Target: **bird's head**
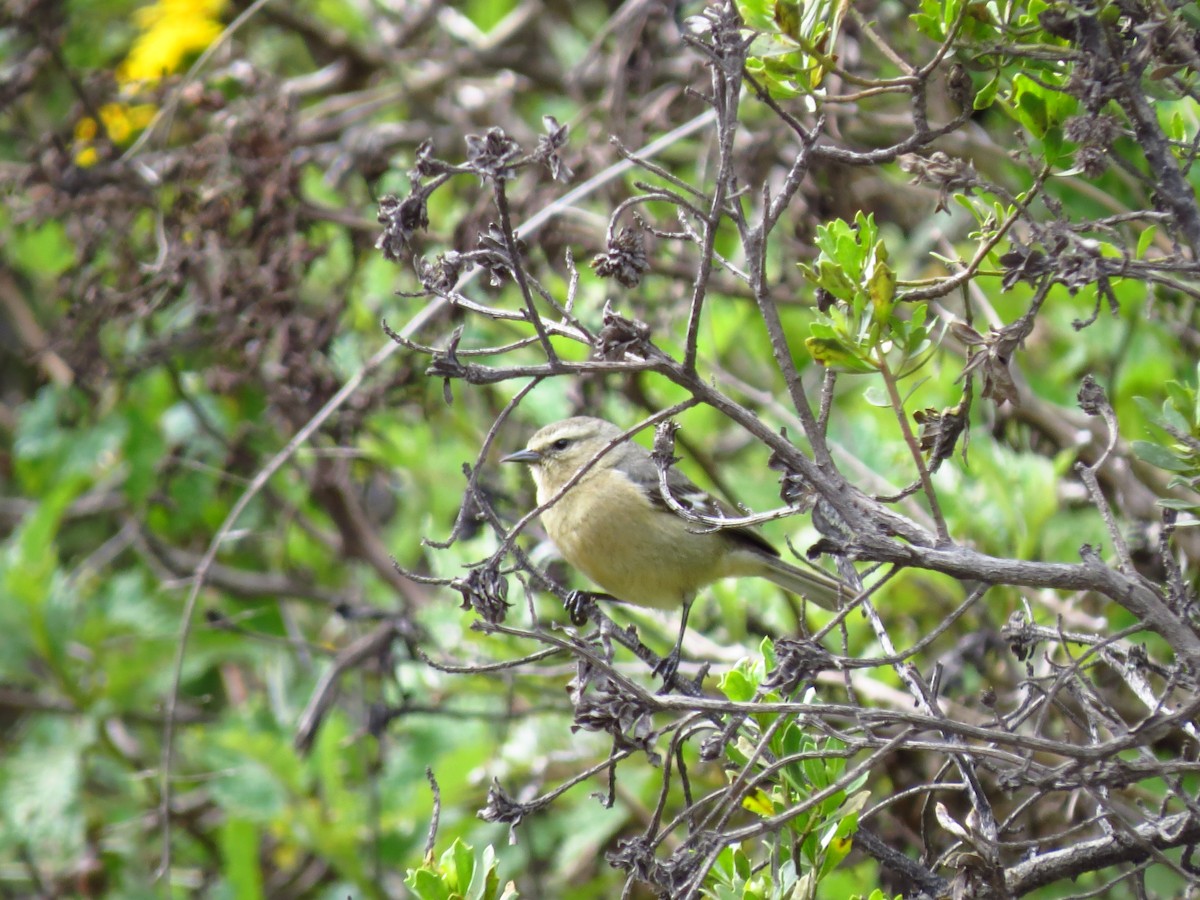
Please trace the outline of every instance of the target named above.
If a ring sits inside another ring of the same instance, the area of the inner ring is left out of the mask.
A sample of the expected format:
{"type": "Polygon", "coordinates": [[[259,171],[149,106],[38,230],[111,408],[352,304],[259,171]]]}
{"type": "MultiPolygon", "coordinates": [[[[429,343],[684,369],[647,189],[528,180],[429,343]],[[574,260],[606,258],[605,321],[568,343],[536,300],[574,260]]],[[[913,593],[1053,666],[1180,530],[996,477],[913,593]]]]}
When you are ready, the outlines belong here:
{"type": "Polygon", "coordinates": [[[598,455],[620,438],[624,430],[609,422],[593,417],[572,417],[542,428],[531,437],[525,449],[503,457],[501,462],[522,462],[530,466],[538,486],[556,489],[594,459],[593,469],[615,466],[620,456],[619,446],[596,460],[598,455]]]}

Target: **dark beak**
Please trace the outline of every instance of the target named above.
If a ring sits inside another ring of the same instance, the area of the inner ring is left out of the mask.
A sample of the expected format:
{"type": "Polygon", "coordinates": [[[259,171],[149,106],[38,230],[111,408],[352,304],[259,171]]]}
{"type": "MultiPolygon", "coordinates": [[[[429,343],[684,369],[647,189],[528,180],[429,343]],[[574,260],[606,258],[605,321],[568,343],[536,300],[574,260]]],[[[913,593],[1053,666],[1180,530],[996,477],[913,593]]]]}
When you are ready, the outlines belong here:
{"type": "Polygon", "coordinates": [[[536,451],[525,449],[502,457],[500,461],[505,463],[510,462],[517,462],[529,464],[533,464],[541,461],[541,454],[536,451]]]}

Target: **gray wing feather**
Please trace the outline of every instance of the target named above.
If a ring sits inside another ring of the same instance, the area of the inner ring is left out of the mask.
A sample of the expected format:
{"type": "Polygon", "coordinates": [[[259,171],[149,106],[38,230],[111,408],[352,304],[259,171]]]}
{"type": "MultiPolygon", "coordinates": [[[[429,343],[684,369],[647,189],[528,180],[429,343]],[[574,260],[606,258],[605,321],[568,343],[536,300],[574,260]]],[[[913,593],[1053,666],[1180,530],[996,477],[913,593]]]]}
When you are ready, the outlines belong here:
{"type": "MultiPolygon", "coordinates": [[[[740,515],[729,506],[704,491],[676,469],[671,467],[667,475],[667,483],[673,497],[681,506],[702,516],[713,518],[734,518],[740,515]]],[[[653,504],[665,510],[674,512],[662,496],[660,484],[658,467],[648,453],[641,447],[631,446],[620,463],[620,467],[625,473],[643,492],[653,504]]],[[[778,557],[779,551],[755,530],[749,527],[725,528],[725,533],[753,548],[768,555],[778,557]]]]}
{"type": "MultiPolygon", "coordinates": [[[[736,527],[723,530],[725,534],[761,554],[768,564],[769,572],[763,574],[784,589],[801,595],[827,609],[834,610],[854,593],[850,586],[822,572],[803,570],[781,559],[778,551],[753,527],[736,527]]],[[[662,496],[658,467],[647,451],[636,445],[629,445],[618,463],[619,467],[653,504],[665,510],[674,512],[662,496]]],[[[701,515],[713,518],[731,518],[739,516],[733,509],[704,491],[673,467],[668,471],[667,485],[678,504],[701,515]]]]}

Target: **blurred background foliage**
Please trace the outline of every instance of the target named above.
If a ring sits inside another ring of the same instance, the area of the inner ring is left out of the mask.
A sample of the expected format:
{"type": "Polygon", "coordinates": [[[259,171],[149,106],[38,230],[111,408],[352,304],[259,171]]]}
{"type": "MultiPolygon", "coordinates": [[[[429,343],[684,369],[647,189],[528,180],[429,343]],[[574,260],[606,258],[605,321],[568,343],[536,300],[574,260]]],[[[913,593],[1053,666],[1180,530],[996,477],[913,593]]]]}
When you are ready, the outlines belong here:
{"type": "MultiPolygon", "coordinates": [[[[643,827],[658,801],[656,769],[625,766],[611,809],[597,802],[604,776],[577,786],[517,830],[476,817],[494,780],[533,797],[605,758],[609,739],[569,728],[568,659],[465,675],[435,670],[424,659],[478,664],[532,653],[526,640],[476,632],[458,594],[409,576],[457,577],[496,548],[497,536],[469,513],[449,548],[467,481],[487,431],[523,381],[474,386],[426,377],[427,356],[390,344],[379,322],[400,328],[428,310],[416,276],[376,250],[378,198],[408,194],[418,145],[429,139],[441,159],[462,159],[464,136],[498,125],[529,151],[549,115],[570,126],[571,186],[531,170],[509,184],[517,223],[620,160],[610,135],[632,151],[705,111],[706,68],[681,40],[700,3],[510,0],[436,3],[15,0],[0,18],[0,535],[0,895],[307,897],[450,896],[499,896],[510,879],[524,896],[616,897],[624,878],[603,855],[643,827]],[[352,378],[357,386],[230,520],[251,482],[352,378]],[[337,692],[309,734],[301,723],[333,670],[337,692]],[[441,796],[435,853],[426,845],[435,806],[427,769],[441,796]]],[[[1118,498],[1121,527],[1149,570],[1158,565],[1159,499],[1194,512],[1198,454],[1196,270],[1165,230],[1126,213],[1150,208],[1155,187],[1127,130],[1112,135],[1112,165],[1080,153],[1095,145],[1067,126],[1080,101],[1053,88],[1069,77],[1053,50],[1066,44],[1039,19],[1048,3],[878,2],[811,5],[798,25],[767,2],[739,4],[761,36],[750,68],[777,102],[805,117],[827,97],[825,133],[857,151],[890,145],[910,128],[904,104],[846,82],[846,69],[892,79],[947,40],[969,79],[970,120],[936,144],[1007,193],[951,187],[948,201],[893,160],[875,166],[814,164],[770,251],[768,278],[803,376],[818,386],[824,373],[803,347],[818,314],[814,287],[796,265],[818,263],[818,228],[870,212],[902,293],[952,273],[1042,180],[1038,216],[1114,217],[1094,251],[1105,259],[1177,258],[1178,274],[1111,279],[1108,299],[1092,283],[1052,288],[1014,366],[1021,404],[976,403],[969,447],[934,476],[953,539],[999,557],[1076,562],[1081,544],[1108,545],[1104,523],[1071,470],[1090,427],[1074,407],[1081,377],[1093,373],[1107,388],[1141,492],[1118,498]]],[[[658,347],[681,355],[693,267],[684,244],[650,237],[651,268],[637,289],[620,290],[583,263],[604,249],[608,213],[651,175],[634,170],[604,184],[528,238],[528,263],[558,299],[577,275],[574,314],[597,330],[606,300],[650,326],[658,347]]],[[[590,376],[539,383],[504,427],[478,475],[487,498],[510,523],[532,505],[530,485],[492,464],[538,426],[585,408],[627,425],[688,397],[685,389],[656,376],[590,376]]],[[[797,440],[801,436],[752,298],[737,279],[718,269],[701,329],[701,373],[797,440]]],[[[911,456],[878,380],[850,375],[839,380],[828,432],[835,459],[867,493],[893,495],[914,479],[911,456]]],[[[763,450],[710,407],[680,414],[682,468],[697,481],[758,511],[779,506],[779,485],[763,450]]],[[[720,583],[695,610],[690,649],[725,670],[801,620],[795,602],[763,583],[720,583]]],[[[1023,593],[996,588],[926,652],[961,662],[943,689],[963,704],[1007,678],[999,632],[1023,593]]],[[[962,584],[941,575],[910,569],[882,594],[894,643],[907,646],[929,634],[963,598],[962,584]]],[[[478,179],[459,177],[431,196],[421,249],[468,249],[497,215],[478,179]]],[[[1035,289],[1017,278],[1002,291],[1004,237],[948,307],[974,309],[979,332],[1020,318],[1035,289]]],[[[936,352],[900,386],[907,410],[952,408],[961,400],[964,347],[941,334],[936,352]]],[[[737,150],[743,183],[777,180],[789,154],[774,112],[747,101],[737,150]]],[[[527,327],[441,307],[409,336],[431,347],[465,324],[463,347],[496,347],[527,336],[527,327]]],[[[1160,76],[1159,120],[1177,141],[1195,142],[1200,118],[1191,59],[1160,76]]],[[[819,896],[842,898],[889,885],[870,856],[844,854],[822,876],[819,896]]],[[[701,187],[711,175],[711,132],[699,129],[655,156],[669,174],[701,187]]],[[[1040,597],[1043,625],[1069,614],[1119,630],[1129,614],[1102,599],[1040,597]]],[[[511,581],[512,616],[563,620],[559,602],[511,581]]],[[[673,619],[621,608],[657,650],[670,647],[673,619]]],[[[804,549],[819,537],[805,517],[769,524],[770,538],[804,549]]],[[[850,656],[884,655],[871,629],[851,616],[842,639],[850,656]]],[[[864,704],[888,703],[899,679],[883,666],[858,683],[864,704]]],[[[515,288],[478,278],[471,290],[481,304],[518,310],[515,288]]],[[[903,759],[865,785],[875,802],[908,785],[903,759]]],[[[729,896],[754,896],[733,855],[721,862],[729,896]]],[[[959,113],[953,92],[940,86],[928,103],[939,122],[959,113]]],[[[660,229],[678,228],[669,205],[648,203],[641,212],[660,229]]],[[[719,769],[692,767],[697,795],[724,783],[719,769]]],[[[1182,889],[1179,874],[1151,875],[1158,897],[1182,889]]],[[[532,346],[504,355],[507,366],[542,359],[532,346]]],[[[730,229],[715,248],[736,262],[740,246],[730,229]]],[[[907,497],[899,510],[928,522],[920,497],[907,497]]],[[[585,359],[586,350],[562,341],[564,358],[585,359]]],[[[546,548],[528,543],[536,562],[554,564],[546,548]]],[[[897,810],[900,834],[921,814],[897,810]]]]}

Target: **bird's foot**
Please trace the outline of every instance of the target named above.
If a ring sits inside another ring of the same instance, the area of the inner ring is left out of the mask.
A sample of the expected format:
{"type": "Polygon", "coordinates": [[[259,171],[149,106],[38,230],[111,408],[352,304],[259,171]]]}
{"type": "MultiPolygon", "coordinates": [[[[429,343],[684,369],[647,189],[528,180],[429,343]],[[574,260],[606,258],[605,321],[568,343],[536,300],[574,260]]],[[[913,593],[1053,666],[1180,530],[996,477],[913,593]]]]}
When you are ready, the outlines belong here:
{"type": "Polygon", "coordinates": [[[711,668],[709,663],[703,663],[694,678],[687,678],[679,675],[678,668],[681,660],[678,648],[666,657],[660,660],[652,670],[652,675],[662,676],[663,684],[658,693],[663,694],[675,690],[688,696],[698,697],[703,695],[703,684],[711,668]]]}
{"type": "Polygon", "coordinates": [[[668,689],[672,687],[678,673],[678,669],[681,659],[680,647],[676,646],[669,654],[659,660],[652,669],[652,675],[661,677],[663,682],[663,688],[668,689]]]}
{"type": "Polygon", "coordinates": [[[592,593],[585,591],[572,591],[564,602],[564,608],[568,613],[572,624],[579,628],[586,625],[595,606],[595,600],[592,593]]]}

